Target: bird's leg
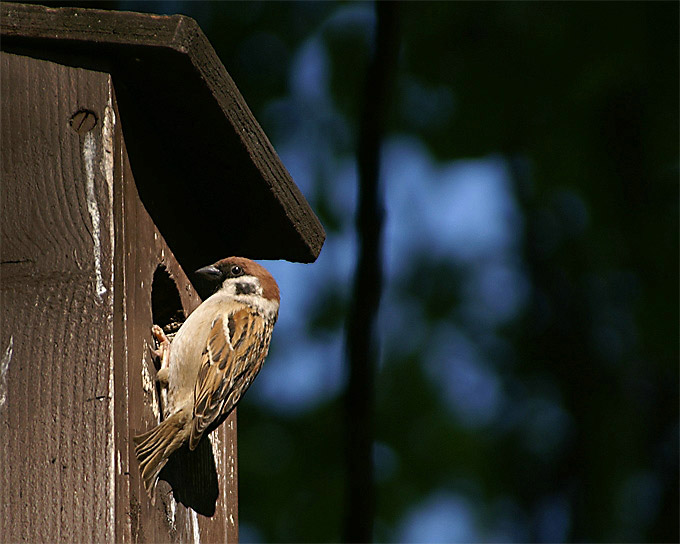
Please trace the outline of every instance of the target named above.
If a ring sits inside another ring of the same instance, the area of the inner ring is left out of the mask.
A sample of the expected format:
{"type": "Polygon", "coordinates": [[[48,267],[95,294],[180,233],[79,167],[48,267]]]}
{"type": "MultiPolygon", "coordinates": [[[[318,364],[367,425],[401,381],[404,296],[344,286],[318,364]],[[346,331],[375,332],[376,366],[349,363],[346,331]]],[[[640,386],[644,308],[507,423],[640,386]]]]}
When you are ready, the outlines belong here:
{"type": "Polygon", "coordinates": [[[160,361],[160,366],[157,370],[157,379],[163,383],[167,383],[167,379],[169,360],[171,345],[170,341],[160,326],[154,324],[152,327],[152,334],[158,345],[158,349],[150,348],[153,355],[156,359],[160,361]]]}
{"type": "Polygon", "coordinates": [[[151,331],[158,349],[153,349],[150,345],[149,347],[154,359],[157,370],[156,375],[156,390],[159,407],[159,411],[162,420],[166,418],[168,414],[168,372],[171,343],[164,331],[160,326],[154,324],[151,331]]]}

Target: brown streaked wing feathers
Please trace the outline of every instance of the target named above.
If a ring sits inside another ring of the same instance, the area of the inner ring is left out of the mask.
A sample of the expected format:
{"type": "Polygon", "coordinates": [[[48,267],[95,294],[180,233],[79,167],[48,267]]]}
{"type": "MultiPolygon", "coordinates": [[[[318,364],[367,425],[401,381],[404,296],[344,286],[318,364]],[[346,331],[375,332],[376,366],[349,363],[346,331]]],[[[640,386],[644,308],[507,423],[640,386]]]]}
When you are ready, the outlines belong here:
{"type": "Polygon", "coordinates": [[[203,434],[210,425],[229,413],[247,388],[258,371],[267,352],[269,336],[264,319],[248,307],[217,318],[212,325],[195,388],[194,416],[189,444],[191,450],[195,449],[203,434]]]}

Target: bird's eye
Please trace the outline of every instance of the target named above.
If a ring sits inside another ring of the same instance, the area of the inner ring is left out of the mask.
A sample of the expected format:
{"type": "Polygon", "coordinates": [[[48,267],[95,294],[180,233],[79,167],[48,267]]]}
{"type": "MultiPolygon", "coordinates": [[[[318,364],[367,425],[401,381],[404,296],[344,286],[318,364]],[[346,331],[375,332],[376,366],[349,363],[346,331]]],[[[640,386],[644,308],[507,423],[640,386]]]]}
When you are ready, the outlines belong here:
{"type": "Polygon", "coordinates": [[[244,271],[241,267],[237,265],[233,265],[230,270],[231,274],[233,277],[237,277],[242,275],[244,271]]]}

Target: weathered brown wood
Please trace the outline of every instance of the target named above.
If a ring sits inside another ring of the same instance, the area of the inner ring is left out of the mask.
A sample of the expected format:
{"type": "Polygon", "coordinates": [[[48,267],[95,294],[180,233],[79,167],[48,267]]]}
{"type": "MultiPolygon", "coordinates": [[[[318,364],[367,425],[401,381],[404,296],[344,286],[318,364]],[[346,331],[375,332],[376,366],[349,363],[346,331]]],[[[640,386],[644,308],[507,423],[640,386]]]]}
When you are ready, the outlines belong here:
{"type": "Polygon", "coordinates": [[[3,3],[0,7],[0,26],[3,50],[57,60],[61,63],[98,68],[104,65],[113,76],[120,109],[126,120],[126,143],[141,197],[156,224],[172,240],[175,253],[184,266],[199,266],[196,255],[208,255],[216,259],[228,253],[261,258],[282,258],[307,262],[317,258],[325,237],[322,227],[288,174],[218,57],[194,20],[184,16],[161,16],[67,8],[56,9],[39,6],[3,3]],[[178,215],[185,215],[190,220],[179,225],[178,215]],[[200,214],[186,213],[192,208],[200,208],[200,214]]]}
{"type": "Polygon", "coordinates": [[[0,348],[8,364],[0,380],[6,400],[0,410],[0,476],[2,483],[2,539],[7,541],[60,542],[116,540],[115,491],[121,477],[115,469],[117,447],[114,438],[114,407],[113,342],[110,322],[114,312],[112,182],[99,166],[109,161],[100,138],[88,137],[88,143],[69,127],[70,116],[82,107],[104,112],[109,87],[109,76],[1,53],[0,58],[0,121],[3,158],[2,162],[0,280],[1,311],[0,348]]]}
{"type": "MultiPolygon", "coordinates": [[[[198,297],[137,195],[110,75],[4,53],[0,54],[0,129],[2,156],[0,275],[0,490],[0,532],[2,541],[51,542],[188,542],[237,541],[237,516],[235,414],[205,442],[205,459],[215,458],[219,493],[211,516],[197,515],[172,499],[168,483],[160,483],[155,507],[151,505],[141,486],[131,436],[156,423],[152,364],[149,357],[150,325],[164,312],[151,310],[155,271],[162,263],[178,288],[174,304],[188,312],[198,304],[198,297]],[[80,123],[94,115],[96,123],[80,123]]],[[[202,488],[201,471],[191,464],[180,467],[202,488]]],[[[174,494],[197,500],[176,484],[174,494]]],[[[194,503],[195,508],[206,510],[206,505],[194,503]]],[[[160,304],[173,304],[171,296],[160,304]]]]}

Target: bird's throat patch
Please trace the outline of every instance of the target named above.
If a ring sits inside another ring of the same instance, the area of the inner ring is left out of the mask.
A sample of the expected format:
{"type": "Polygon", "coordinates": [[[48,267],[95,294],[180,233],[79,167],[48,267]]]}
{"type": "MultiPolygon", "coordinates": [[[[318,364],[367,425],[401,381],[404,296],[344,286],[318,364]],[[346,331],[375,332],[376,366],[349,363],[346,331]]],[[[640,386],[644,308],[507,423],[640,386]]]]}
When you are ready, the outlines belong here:
{"type": "Polygon", "coordinates": [[[246,295],[255,294],[256,290],[255,286],[251,283],[244,282],[240,282],[236,284],[235,289],[236,295],[246,295]]]}

